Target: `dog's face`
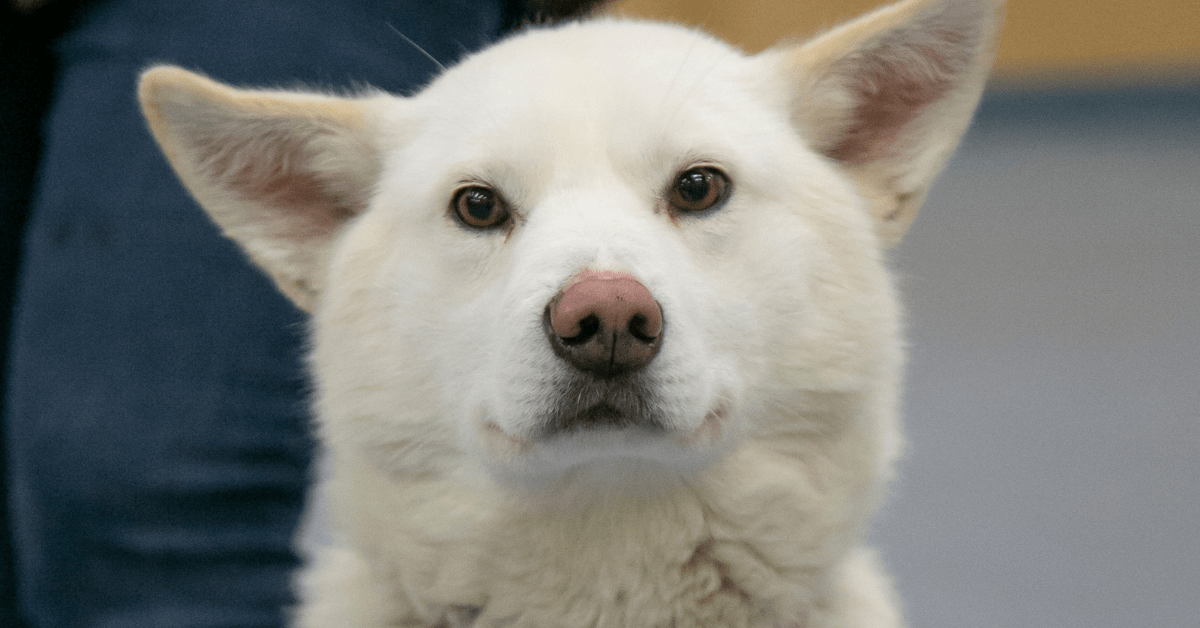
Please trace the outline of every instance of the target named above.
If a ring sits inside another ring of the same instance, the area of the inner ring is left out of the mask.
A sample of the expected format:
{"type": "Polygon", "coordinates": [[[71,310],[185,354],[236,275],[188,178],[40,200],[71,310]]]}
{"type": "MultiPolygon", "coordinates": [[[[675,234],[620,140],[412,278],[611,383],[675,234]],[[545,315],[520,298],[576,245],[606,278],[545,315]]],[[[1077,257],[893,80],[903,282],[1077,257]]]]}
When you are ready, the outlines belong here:
{"type": "Polygon", "coordinates": [[[468,59],[410,99],[377,94],[355,99],[233,90],[175,69],[151,70],[143,85],[143,102],[156,135],[192,193],[299,304],[315,312],[314,368],[319,382],[323,435],[336,447],[349,446],[394,472],[450,472],[473,460],[506,479],[544,480],[581,467],[613,468],[638,459],[680,473],[702,466],[741,442],[821,429],[814,399],[874,404],[894,392],[900,354],[894,298],[881,261],[883,247],[902,233],[969,118],[981,88],[996,8],[987,1],[912,2],[873,15],[807,45],[750,57],[694,31],[661,25],[603,21],[525,32],[468,59]]]}
{"type": "MultiPolygon", "coordinates": [[[[452,423],[462,443],[490,463],[541,473],[557,471],[589,459],[635,456],[690,466],[703,461],[747,426],[742,406],[747,381],[765,385],[780,356],[793,356],[817,325],[831,335],[874,335],[863,342],[880,350],[879,325],[844,319],[831,326],[811,304],[812,281],[821,274],[862,272],[863,259],[829,260],[814,222],[834,222],[834,237],[860,240],[846,254],[854,259],[876,255],[871,224],[850,184],[807,147],[789,123],[785,91],[758,62],[694,32],[645,24],[578,25],[521,36],[461,65],[412,100],[392,102],[395,120],[412,119],[413,134],[387,160],[373,206],[338,248],[324,308],[353,315],[364,307],[360,297],[340,298],[342,287],[357,285],[356,269],[370,268],[373,284],[390,287],[369,310],[389,320],[387,359],[420,357],[429,363],[415,381],[393,382],[394,405],[401,405],[415,386],[438,392],[439,404],[428,409],[429,419],[452,423]]],[[[318,364],[340,372],[371,355],[347,357],[341,340],[320,344],[318,364]]],[[[887,320],[889,303],[874,285],[853,316],[887,320]]]]}

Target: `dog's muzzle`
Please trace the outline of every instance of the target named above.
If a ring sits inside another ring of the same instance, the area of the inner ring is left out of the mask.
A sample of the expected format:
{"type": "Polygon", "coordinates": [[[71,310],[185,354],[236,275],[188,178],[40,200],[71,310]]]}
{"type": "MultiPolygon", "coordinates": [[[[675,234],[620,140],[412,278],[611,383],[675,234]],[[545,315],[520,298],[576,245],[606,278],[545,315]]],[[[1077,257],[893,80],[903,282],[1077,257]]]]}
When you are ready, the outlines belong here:
{"type": "Polygon", "coordinates": [[[549,302],[543,316],[543,327],[553,351],[569,365],[572,372],[568,382],[558,391],[556,409],[544,424],[544,433],[548,435],[580,430],[638,428],[659,431],[662,427],[652,408],[651,395],[639,374],[657,355],[663,342],[665,322],[661,309],[649,290],[631,274],[585,270],[549,302]]]}

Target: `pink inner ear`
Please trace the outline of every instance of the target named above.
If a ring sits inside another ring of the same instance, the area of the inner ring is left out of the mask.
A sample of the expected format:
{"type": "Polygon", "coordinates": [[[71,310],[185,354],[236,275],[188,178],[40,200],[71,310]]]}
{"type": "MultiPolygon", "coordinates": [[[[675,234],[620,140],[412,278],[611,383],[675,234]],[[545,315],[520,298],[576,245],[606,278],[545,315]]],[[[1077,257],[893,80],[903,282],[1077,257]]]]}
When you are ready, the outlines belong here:
{"type": "Polygon", "coordinates": [[[272,236],[284,238],[295,239],[321,238],[331,236],[338,227],[354,215],[353,211],[337,202],[336,198],[325,189],[322,183],[314,174],[307,172],[283,172],[260,180],[262,184],[257,190],[250,188],[249,195],[263,207],[262,224],[272,236]]]}
{"type": "Polygon", "coordinates": [[[265,137],[218,147],[208,147],[209,157],[206,161],[213,178],[253,204],[257,211],[242,217],[246,222],[255,222],[271,237],[295,240],[328,237],[356,212],[330,190],[328,184],[309,168],[310,159],[306,152],[304,139],[290,135],[279,137],[265,137]]]}
{"type": "MultiPolygon", "coordinates": [[[[929,36],[930,43],[918,45],[886,39],[865,55],[847,58],[835,66],[835,72],[848,77],[849,87],[858,104],[853,111],[849,127],[839,143],[827,152],[828,157],[851,164],[861,164],[894,155],[902,149],[903,129],[928,106],[944,96],[954,86],[969,63],[973,49],[969,35],[960,31],[942,31],[929,36]]],[[[894,35],[891,39],[901,39],[901,35],[894,35]]]]}

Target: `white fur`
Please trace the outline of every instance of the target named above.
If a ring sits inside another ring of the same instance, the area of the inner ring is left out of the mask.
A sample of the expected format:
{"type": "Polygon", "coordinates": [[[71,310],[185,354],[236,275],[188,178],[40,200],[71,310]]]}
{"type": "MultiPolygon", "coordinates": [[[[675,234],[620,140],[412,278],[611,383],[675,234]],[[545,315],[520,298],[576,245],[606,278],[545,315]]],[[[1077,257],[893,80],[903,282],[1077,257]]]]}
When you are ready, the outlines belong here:
{"type": "Polygon", "coordinates": [[[917,0],[882,10],[806,45],[749,56],[693,30],[629,21],[597,21],[524,32],[462,62],[410,99],[377,94],[356,98],[234,90],[174,68],[152,69],[144,78],[141,97],[152,128],[191,192],[313,318],[313,353],[320,435],[330,455],[328,480],[320,488],[337,540],[318,551],[302,575],[297,625],[305,628],[406,626],[887,628],[902,623],[888,581],[861,539],[902,445],[896,410],[903,356],[898,309],[882,253],[903,231],[969,119],[983,84],[999,7],[990,0],[917,0]],[[544,339],[542,310],[583,269],[631,272],[654,294],[668,323],[661,351],[644,371],[664,433],[606,432],[545,440],[536,431],[571,371],[544,339]],[[665,208],[664,192],[676,173],[696,163],[720,167],[734,184],[728,203],[702,215],[672,216],[665,208]],[[492,185],[516,211],[512,229],[474,233],[451,218],[447,206],[456,187],[473,181],[492,185]],[[888,104],[876,84],[925,96],[888,104]]]}

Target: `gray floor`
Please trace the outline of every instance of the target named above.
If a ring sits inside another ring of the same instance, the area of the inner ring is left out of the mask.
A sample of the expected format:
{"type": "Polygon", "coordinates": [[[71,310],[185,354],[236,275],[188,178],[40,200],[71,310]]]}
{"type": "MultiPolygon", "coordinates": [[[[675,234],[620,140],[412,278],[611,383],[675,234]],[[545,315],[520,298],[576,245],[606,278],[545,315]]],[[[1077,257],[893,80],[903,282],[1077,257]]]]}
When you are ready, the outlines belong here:
{"type": "Polygon", "coordinates": [[[910,443],[901,479],[874,532],[900,588],[913,628],[1195,628],[1200,625],[1200,88],[1116,93],[993,94],[905,240],[894,253],[909,314],[912,345],[906,420],[910,443]]]}

